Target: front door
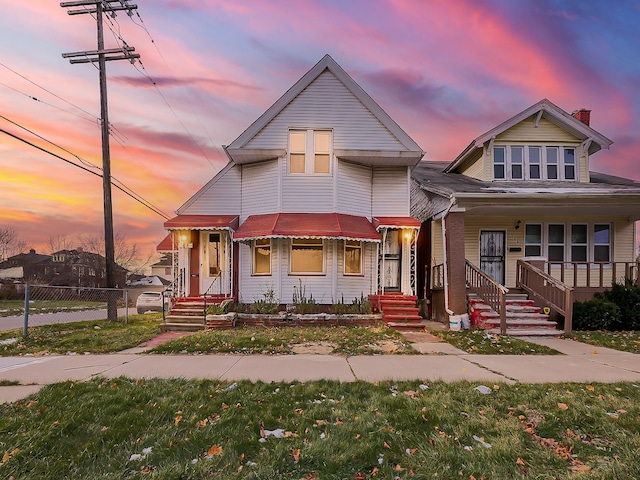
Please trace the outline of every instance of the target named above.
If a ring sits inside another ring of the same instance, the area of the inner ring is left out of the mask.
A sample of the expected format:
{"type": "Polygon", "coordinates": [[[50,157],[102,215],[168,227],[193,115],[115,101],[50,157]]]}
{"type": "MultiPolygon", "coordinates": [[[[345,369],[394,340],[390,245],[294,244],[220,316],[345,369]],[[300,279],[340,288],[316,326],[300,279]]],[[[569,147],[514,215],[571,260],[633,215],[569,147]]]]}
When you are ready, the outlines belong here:
{"type": "Polygon", "coordinates": [[[384,291],[400,291],[401,285],[401,253],[402,251],[400,230],[391,230],[387,230],[384,242],[384,260],[383,285],[384,291]]]}
{"type": "Polygon", "coordinates": [[[488,275],[495,281],[502,285],[505,283],[505,231],[480,231],[480,269],[488,275]]]}

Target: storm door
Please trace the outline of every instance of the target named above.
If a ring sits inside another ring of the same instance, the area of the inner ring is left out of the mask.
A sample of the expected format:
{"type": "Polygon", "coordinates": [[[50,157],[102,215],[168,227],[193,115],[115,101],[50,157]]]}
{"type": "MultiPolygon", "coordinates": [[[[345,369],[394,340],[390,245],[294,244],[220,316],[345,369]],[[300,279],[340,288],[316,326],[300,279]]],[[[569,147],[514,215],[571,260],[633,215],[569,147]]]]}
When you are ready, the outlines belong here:
{"type": "Polygon", "coordinates": [[[384,271],[383,286],[385,291],[400,291],[401,283],[401,253],[402,251],[400,230],[394,229],[388,229],[384,238],[384,271]]]}
{"type": "Polygon", "coordinates": [[[480,231],[480,269],[501,285],[505,283],[505,231],[480,231]]]}

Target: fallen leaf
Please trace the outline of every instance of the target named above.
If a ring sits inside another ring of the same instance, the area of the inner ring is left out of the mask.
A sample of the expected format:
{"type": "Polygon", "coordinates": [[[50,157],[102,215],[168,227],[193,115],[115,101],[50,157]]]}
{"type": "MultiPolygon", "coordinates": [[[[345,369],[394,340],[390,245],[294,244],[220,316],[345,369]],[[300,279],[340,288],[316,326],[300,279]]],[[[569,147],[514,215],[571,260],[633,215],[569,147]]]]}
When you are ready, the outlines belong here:
{"type": "Polygon", "coordinates": [[[216,456],[221,454],[223,449],[221,447],[214,444],[207,452],[207,455],[212,456],[216,456]]]}
{"type": "Polygon", "coordinates": [[[565,403],[563,403],[559,402],[557,405],[559,409],[560,409],[564,411],[568,410],[569,406],[565,403]]]}
{"type": "Polygon", "coordinates": [[[379,471],[380,470],[376,467],[374,467],[371,473],[372,476],[377,476],[377,475],[379,471]]]}
{"type": "Polygon", "coordinates": [[[524,466],[526,465],[524,461],[519,457],[518,458],[516,461],[516,464],[520,466],[524,466]]]}
{"type": "Polygon", "coordinates": [[[403,468],[402,468],[400,464],[396,464],[398,465],[395,465],[394,470],[397,471],[401,471],[405,469],[403,468]]]}
{"type": "Polygon", "coordinates": [[[321,426],[326,425],[328,423],[327,420],[321,419],[315,421],[316,425],[321,426]]]}
{"type": "Polygon", "coordinates": [[[591,385],[587,385],[586,388],[589,391],[594,391],[595,389],[596,388],[591,385]]]}
{"type": "Polygon", "coordinates": [[[102,432],[106,431],[110,428],[106,426],[105,426],[104,425],[101,429],[102,432]]]}
{"type": "Polygon", "coordinates": [[[296,449],[292,451],[292,458],[293,458],[295,463],[298,463],[300,458],[300,449],[296,449]]]}
{"type": "Polygon", "coordinates": [[[208,422],[208,418],[205,418],[197,423],[197,427],[200,428],[201,428],[205,427],[208,422]]]}
{"type": "Polygon", "coordinates": [[[183,415],[179,415],[175,417],[174,421],[174,425],[177,426],[181,421],[183,417],[181,416],[183,415]]]}
{"type": "Polygon", "coordinates": [[[383,443],[383,447],[387,449],[390,449],[391,447],[386,441],[383,443]]]}
{"type": "Polygon", "coordinates": [[[229,407],[226,403],[222,403],[221,408],[224,409],[228,409],[229,407]]]}
{"type": "Polygon", "coordinates": [[[594,354],[598,354],[598,351],[596,350],[594,350],[590,353],[594,354]]]}

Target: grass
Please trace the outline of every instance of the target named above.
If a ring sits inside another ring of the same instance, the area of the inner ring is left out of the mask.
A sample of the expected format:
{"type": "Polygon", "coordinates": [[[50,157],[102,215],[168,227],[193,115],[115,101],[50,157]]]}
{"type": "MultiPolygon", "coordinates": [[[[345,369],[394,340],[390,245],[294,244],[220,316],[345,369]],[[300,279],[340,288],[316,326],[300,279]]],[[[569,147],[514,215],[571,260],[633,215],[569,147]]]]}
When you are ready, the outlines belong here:
{"type": "Polygon", "coordinates": [[[230,330],[212,330],[200,332],[165,343],[151,350],[152,353],[197,353],[212,354],[223,353],[246,354],[290,354],[303,351],[316,352],[320,349],[324,353],[351,355],[367,355],[385,353],[417,353],[398,331],[383,326],[364,327],[243,327],[230,330]]]}
{"type": "Polygon", "coordinates": [[[518,355],[557,355],[561,353],[550,348],[505,335],[490,334],[482,330],[476,329],[470,330],[433,332],[435,335],[459,349],[469,353],[477,354],[518,355]]]}
{"type": "MultiPolygon", "coordinates": [[[[80,301],[58,300],[35,300],[30,302],[29,310],[30,314],[35,314],[52,313],[74,311],[92,310],[105,308],[106,303],[103,301],[80,301]]],[[[0,300],[0,317],[22,315],[24,312],[24,300],[0,300]]]]}
{"type": "Polygon", "coordinates": [[[120,318],[117,322],[110,322],[106,320],[78,322],[33,327],[29,329],[29,336],[24,340],[21,329],[11,330],[0,332],[0,356],[39,355],[53,353],[57,354],[76,353],[111,353],[134,347],[156,336],[160,332],[161,313],[142,315],[130,315],[128,323],[124,323],[124,318],[120,318]],[[12,343],[1,341],[10,339],[17,339],[12,343]]]}
{"type": "Polygon", "coordinates": [[[470,382],[436,383],[409,382],[381,383],[317,381],[304,383],[267,383],[170,380],[134,380],[119,378],[53,384],[21,402],[0,405],[0,474],[3,478],[156,479],[428,479],[605,479],[628,480],[640,478],[637,452],[640,447],[640,386],[629,383],[603,384],[491,384],[491,394],[481,395],[470,382]]]}
{"type": "Polygon", "coordinates": [[[596,346],[609,348],[617,350],[640,354],[640,331],[622,331],[618,332],[604,331],[574,331],[565,337],[596,346]]]}

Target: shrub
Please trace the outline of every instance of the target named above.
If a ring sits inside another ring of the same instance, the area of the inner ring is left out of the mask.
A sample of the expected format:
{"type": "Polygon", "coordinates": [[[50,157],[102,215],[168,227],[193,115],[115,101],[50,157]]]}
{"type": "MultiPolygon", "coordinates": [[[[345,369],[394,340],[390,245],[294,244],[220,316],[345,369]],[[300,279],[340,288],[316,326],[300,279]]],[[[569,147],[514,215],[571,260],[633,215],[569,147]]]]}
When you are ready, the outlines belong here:
{"type": "Polygon", "coordinates": [[[582,302],[575,302],[573,306],[573,329],[578,330],[609,330],[616,327],[620,320],[620,309],[616,304],[601,298],[594,298],[593,300],[582,302]]]}
{"type": "Polygon", "coordinates": [[[640,330],[640,286],[635,282],[631,280],[627,280],[621,284],[615,283],[610,290],[605,291],[604,295],[604,299],[617,305],[620,310],[620,319],[612,325],[611,330],[640,330]]]}
{"type": "Polygon", "coordinates": [[[250,313],[259,314],[278,314],[280,305],[279,306],[279,301],[275,298],[275,293],[272,287],[268,287],[266,291],[262,293],[262,298],[256,299],[249,309],[250,313]]]}
{"type": "Polygon", "coordinates": [[[12,300],[21,299],[18,293],[15,285],[11,281],[6,283],[0,283],[0,300],[12,300]]]}
{"type": "Polygon", "coordinates": [[[306,287],[307,286],[303,285],[301,278],[299,281],[300,287],[298,288],[294,285],[293,289],[294,289],[292,298],[295,308],[295,312],[299,314],[312,314],[320,312],[320,306],[316,302],[311,293],[308,298],[306,295],[306,287]]]}

